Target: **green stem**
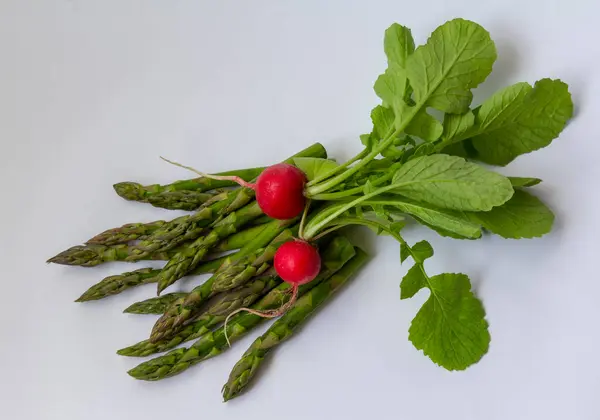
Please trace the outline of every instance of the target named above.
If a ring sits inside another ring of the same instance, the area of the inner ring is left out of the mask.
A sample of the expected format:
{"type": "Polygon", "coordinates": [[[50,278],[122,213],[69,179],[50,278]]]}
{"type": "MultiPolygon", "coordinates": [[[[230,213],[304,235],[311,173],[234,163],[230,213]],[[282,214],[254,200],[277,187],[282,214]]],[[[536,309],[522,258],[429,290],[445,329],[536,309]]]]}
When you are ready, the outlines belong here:
{"type": "Polygon", "coordinates": [[[344,217],[336,220],[335,227],[339,228],[350,225],[361,225],[380,229],[387,233],[395,239],[401,244],[407,246],[408,245],[402,236],[398,233],[392,230],[384,224],[381,223],[374,220],[355,217],[344,217]]]}
{"type": "Polygon", "coordinates": [[[388,191],[399,187],[399,185],[393,184],[378,189],[368,194],[361,196],[341,207],[324,218],[311,226],[310,223],[307,227],[302,238],[308,241],[312,239],[320,230],[341,215],[362,202],[388,191]]]}
{"type": "MultiPolygon", "coordinates": [[[[340,200],[363,192],[364,186],[361,185],[357,187],[338,192],[318,194],[312,197],[312,199],[317,200],[324,200],[329,201],[340,200]]],[[[388,171],[382,176],[376,179],[372,184],[375,187],[380,185],[388,181],[393,177],[394,173],[393,171],[388,171]]]]}
{"type": "Polygon", "coordinates": [[[315,178],[306,184],[307,187],[317,184],[322,181],[329,178],[337,173],[342,170],[346,168],[356,161],[361,159],[367,155],[368,149],[365,148],[358,154],[343,164],[334,168],[326,173],[315,178]]]}
{"type": "Polygon", "coordinates": [[[403,120],[399,127],[393,131],[383,140],[365,157],[356,165],[351,168],[349,168],[340,174],[320,184],[314,185],[306,189],[305,195],[311,198],[318,194],[323,193],[335,187],[353,175],[375,158],[383,151],[390,146],[398,135],[404,131],[414,117],[426,102],[423,102],[409,109],[411,110],[403,116],[403,120]]]}

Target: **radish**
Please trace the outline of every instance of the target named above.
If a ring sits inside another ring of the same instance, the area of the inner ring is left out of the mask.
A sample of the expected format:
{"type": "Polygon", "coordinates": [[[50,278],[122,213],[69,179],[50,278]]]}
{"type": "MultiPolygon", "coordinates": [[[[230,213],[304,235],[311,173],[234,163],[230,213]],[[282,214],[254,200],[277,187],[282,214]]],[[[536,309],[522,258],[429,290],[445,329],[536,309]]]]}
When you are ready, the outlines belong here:
{"type": "Polygon", "coordinates": [[[294,166],[289,164],[283,163],[276,164],[266,168],[258,177],[256,183],[250,183],[237,176],[221,176],[206,174],[195,169],[161,157],[164,160],[174,165],[190,170],[204,177],[219,180],[227,180],[235,182],[244,187],[249,188],[254,190],[256,194],[256,200],[263,213],[272,218],[282,220],[291,219],[300,215],[305,207],[306,201],[304,194],[304,188],[307,181],[306,175],[301,170],[294,166]]]}
{"type": "Polygon", "coordinates": [[[307,181],[305,174],[298,168],[290,164],[280,163],[267,168],[260,174],[254,187],[256,194],[257,203],[263,212],[270,217],[276,219],[290,219],[300,215],[305,206],[306,200],[304,196],[304,186],[307,181]]]}
{"type": "Polygon", "coordinates": [[[281,279],[295,287],[310,282],[318,275],[321,265],[321,260],[317,249],[305,241],[298,240],[287,242],[280,246],[274,257],[274,266],[277,273],[281,279]]]}

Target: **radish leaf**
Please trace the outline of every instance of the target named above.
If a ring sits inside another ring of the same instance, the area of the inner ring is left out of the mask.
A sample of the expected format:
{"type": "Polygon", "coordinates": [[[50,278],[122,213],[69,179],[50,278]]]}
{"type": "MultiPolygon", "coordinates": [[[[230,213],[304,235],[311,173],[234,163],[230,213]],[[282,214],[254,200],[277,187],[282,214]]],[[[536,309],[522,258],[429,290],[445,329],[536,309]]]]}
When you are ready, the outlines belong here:
{"type": "Polygon", "coordinates": [[[407,162],[395,173],[392,181],[397,187],[394,192],[416,200],[426,202],[442,208],[470,211],[486,211],[507,201],[513,195],[513,189],[508,179],[501,175],[487,170],[476,164],[468,162],[461,158],[452,156],[438,154],[416,158],[407,162]]]}
{"type": "Polygon", "coordinates": [[[512,198],[501,206],[495,207],[489,212],[470,213],[471,220],[479,223],[488,230],[505,238],[511,238],[515,239],[539,237],[551,231],[554,219],[552,211],[540,200],[536,197],[522,190],[516,190],[512,198]]]}
{"type": "Polygon", "coordinates": [[[496,50],[488,32],[476,23],[462,19],[454,19],[440,26],[433,32],[425,45],[419,46],[407,60],[406,69],[406,74],[414,91],[413,97],[418,107],[427,106],[449,113],[463,113],[467,111],[472,100],[471,88],[478,86],[491,72],[493,63],[496,59],[496,50]]]}
{"type": "Polygon", "coordinates": [[[536,185],[542,182],[542,180],[538,178],[524,177],[508,177],[513,187],[531,187],[536,185]]]}
{"type": "Polygon", "coordinates": [[[520,155],[534,151],[549,145],[561,132],[573,113],[573,104],[567,85],[559,80],[541,79],[532,87],[527,83],[519,83],[500,90],[482,104],[476,115],[476,127],[451,140],[456,142],[470,137],[467,143],[471,144],[471,150],[466,150],[468,156],[489,164],[504,166],[520,155]]]}
{"type": "Polygon", "coordinates": [[[475,124],[475,116],[472,111],[468,111],[463,114],[444,114],[443,133],[443,141],[449,144],[457,138],[465,138],[464,134],[468,132],[475,124]]]}
{"type": "Polygon", "coordinates": [[[303,171],[309,181],[334,169],[339,165],[335,161],[328,159],[319,158],[303,157],[293,158],[294,165],[303,171]]]}
{"type": "Polygon", "coordinates": [[[384,41],[384,50],[388,60],[388,66],[391,67],[397,66],[401,68],[405,68],[406,63],[408,56],[414,52],[415,48],[414,40],[410,29],[394,22],[385,32],[384,41]]]}
{"type": "Polygon", "coordinates": [[[390,198],[369,200],[363,203],[369,205],[391,206],[413,217],[419,222],[433,229],[451,233],[461,238],[477,239],[481,237],[481,231],[480,224],[471,220],[464,213],[445,209],[439,209],[431,205],[410,200],[392,197],[390,198]]]}
{"type": "Polygon", "coordinates": [[[404,278],[403,283],[407,298],[410,293],[414,294],[423,287],[429,288],[431,294],[412,321],[409,331],[409,339],[417,349],[421,350],[435,363],[449,370],[463,370],[480,360],[489,348],[490,336],[483,306],[471,291],[471,285],[468,277],[464,274],[445,273],[428,278],[423,272],[419,283],[415,276],[414,271],[412,276],[404,278]]]}

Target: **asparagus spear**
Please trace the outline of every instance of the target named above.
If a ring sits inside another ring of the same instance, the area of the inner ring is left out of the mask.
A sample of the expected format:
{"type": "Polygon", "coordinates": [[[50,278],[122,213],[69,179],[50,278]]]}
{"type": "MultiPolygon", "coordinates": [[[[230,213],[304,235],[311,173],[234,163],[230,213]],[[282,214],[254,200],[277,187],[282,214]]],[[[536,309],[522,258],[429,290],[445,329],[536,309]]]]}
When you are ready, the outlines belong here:
{"type": "Polygon", "coordinates": [[[249,223],[249,227],[250,226],[262,225],[268,223],[273,220],[273,219],[266,215],[264,215],[255,219],[249,223]]]}
{"type": "Polygon", "coordinates": [[[166,309],[176,300],[186,295],[186,293],[170,293],[137,302],[131,305],[123,311],[124,313],[143,314],[154,314],[158,315],[163,314],[166,309]]]}
{"type": "MultiPolygon", "coordinates": [[[[197,209],[216,195],[215,193],[204,193],[196,191],[183,190],[179,191],[170,191],[149,195],[147,198],[147,202],[153,206],[173,210],[178,210],[191,211],[197,209]]],[[[217,189],[217,193],[223,192],[218,190],[217,189]]]]}
{"type": "MultiPolygon", "coordinates": [[[[235,182],[229,181],[217,180],[201,177],[200,178],[178,181],[170,184],[162,185],[157,184],[145,186],[134,182],[124,182],[118,183],[113,186],[118,195],[127,200],[145,202],[149,202],[157,196],[165,193],[182,192],[189,192],[200,193],[219,188],[236,186],[235,182]]],[[[246,181],[250,181],[260,174],[264,168],[251,168],[247,169],[230,171],[215,174],[221,176],[238,176],[246,181]]]]}
{"type": "Polygon", "coordinates": [[[259,270],[265,270],[276,249],[272,246],[262,249],[272,241],[280,245],[282,239],[289,239],[292,235],[291,231],[285,231],[285,227],[295,222],[295,219],[284,221],[276,220],[266,225],[259,235],[245,246],[233,257],[215,274],[203,284],[195,288],[184,298],[177,300],[156,323],[151,332],[150,341],[155,342],[172,336],[180,330],[185,322],[197,315],[203,304],[218,291],[223,291],[223,289],[213,290],[213,284],[233,283],[237,286],[242,284],[253,276],[259,274],[259,270]],[[278,235],[284,236],[278,239],[278,235]],[[252,264],[257,260],[258,264],[252,264]]]}
{"type": "Polygon", "coordinates": [[[208,332],[213,328],[222,323],[230,313],[239,308],[249,306],[276,286],[281,283],[276,274],[266,274],[256,277],[245,285],[229,292],[220,294],[208,305],[208,309],[191,323],[186,326],[171,338],[152,343],[148,340],[144,340],[128,347],[118,350],[117,353],[121,355],[143,357],[156,353],[165,351],[173,348],[182,343],[199,337],[208,332]]]}
{"type": "MultiPolygon", "coordinates": [[[[260,225],[252,226],[245,229],[226,238],[220,242],[214,247],[213,246],[212,251],[217,252],[224,252],[232,250],[239,249],[243,247],[261,233],[265,227],[265,223],[260,225]]],[[[272,222],[273,218],[268,221],[272,222]]]]}
{"type": "Polygon", "coordinates": [[[291,336],[321,304],[338,290],[368,259],[367,254],[357,248],[357,255],[337,273],[327,280],[314,288],[302,297],[260,337],[256,339],[233,368],[228,380],[222,389],[223,399],[227,401],[237,396],[244,391],[255,375],[268,353],[273,349],[291,336]]]}
{"type": "Polygon", "coordinates": [[[152,283],[156,281],[155,278],[156,276],[155,271],[151,268],[143,268],[131,272],[127,272],[119,275],[111,276],[107,277],[98,283],[92,286],[77,299],[76,302],[81,302],[100,299],[108,296],[117,294],[129,288],[142,284],[152,283]]]}
{"type": "MultiPolygon", "coordinates": [[[[154,381],[175,375],[200,362],[219,354],[228,348],[223,326],[214,331],[206,333],[190,347],[176,349],[164,355],[145,362],[131,369],[128,374],[136,379],[154,381]]],[[[354,257],[355,250],[345,237],[336,237],[326,249],[323,255],[323,269],[317,278],[311,282],[300,287],[299,296],[303,295],[342,268],[347,261],[354,257]]],[[[227,335],[231,343],[238,340],[263,320],[260,316],[245,312],[237,314],[231,318],[227,325],[227,335]]],[[[290,296],[290,284],[282,283],[270,292],[251,308],[260,311],[275,309],[286,303],[290,296]]]]}
{"type": "MultiPolygon", "coordinates": [[[[134,247],[126,244],[122,244],[109,246],[102,245],[89,244],[74,246],[64,251],[49,259],[47,262],[64,265],[91,267],[107,262],[119,261],[136,262],[131,258],[134,247]]],[[[149,260],[167,260],[174,256],[178,252],[185,249],[185,244],[174,249],[163,252],[158,252],[147,255],[138,259],[149,260]]]]}
{"type": "MultiPolygon", "coordinates": [[[[117,275],[108,276],[98,283],[92,286],[77,299],[76,302],[81,302],[101,299],[113,295],[118,294],[132,287],[144,284],[156,283],[161,269],[143,268],[131,272],[127,272],[117,275]]],[[[197,267],[192,274],[214,273],[230,256],[224,257],[209,261],[197,267]]]]}
{"type": "Polygon", "coordinates": [[[126,224],[120,227],[109,229],[95,236],[86,242],[86,244],[108,245],[107,246],[131,242],[132,241],[142,239],[153,233],[167,223],[165,220],[159,220],[148,223],[134,223],[126,224]]]}

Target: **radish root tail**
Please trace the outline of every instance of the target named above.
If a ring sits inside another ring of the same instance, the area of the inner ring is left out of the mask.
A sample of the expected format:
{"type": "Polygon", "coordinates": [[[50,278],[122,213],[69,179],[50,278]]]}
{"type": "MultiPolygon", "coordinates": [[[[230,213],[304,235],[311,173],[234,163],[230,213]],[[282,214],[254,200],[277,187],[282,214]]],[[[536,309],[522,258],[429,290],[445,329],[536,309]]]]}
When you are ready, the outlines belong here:
{"type": "Polygon", "coordinates": [[[294,305],[297,300],[298,296],[298,285],[293,285],[291,289],[288,289],[287,294],[291,293],[289,300],[278,309],[262,311],[251,309],[253,308],[240,308],[234,311],[227,316],[224,323],[224,330],[225,338],[229,347],[231,347],[231,343],[228,336],[227,327],[228,322],[231,317],[236,314],[242,312],[248,312],[263,318],[275,318],[280,316],[284,314],[294,305]]]}
{"type": "Polygon", "coordinates": [[[212,179],[219,180],[231,181],[236,183],[243,187],[249,188],[255,190],[255,184],[248,182],[237,176],[221,176],[208,174],[197,170],[191,167],[172,161],[161,156],[160,158],[165,161],[173,165],[186,169],[195,173],[203,177],[212,179]]]}

